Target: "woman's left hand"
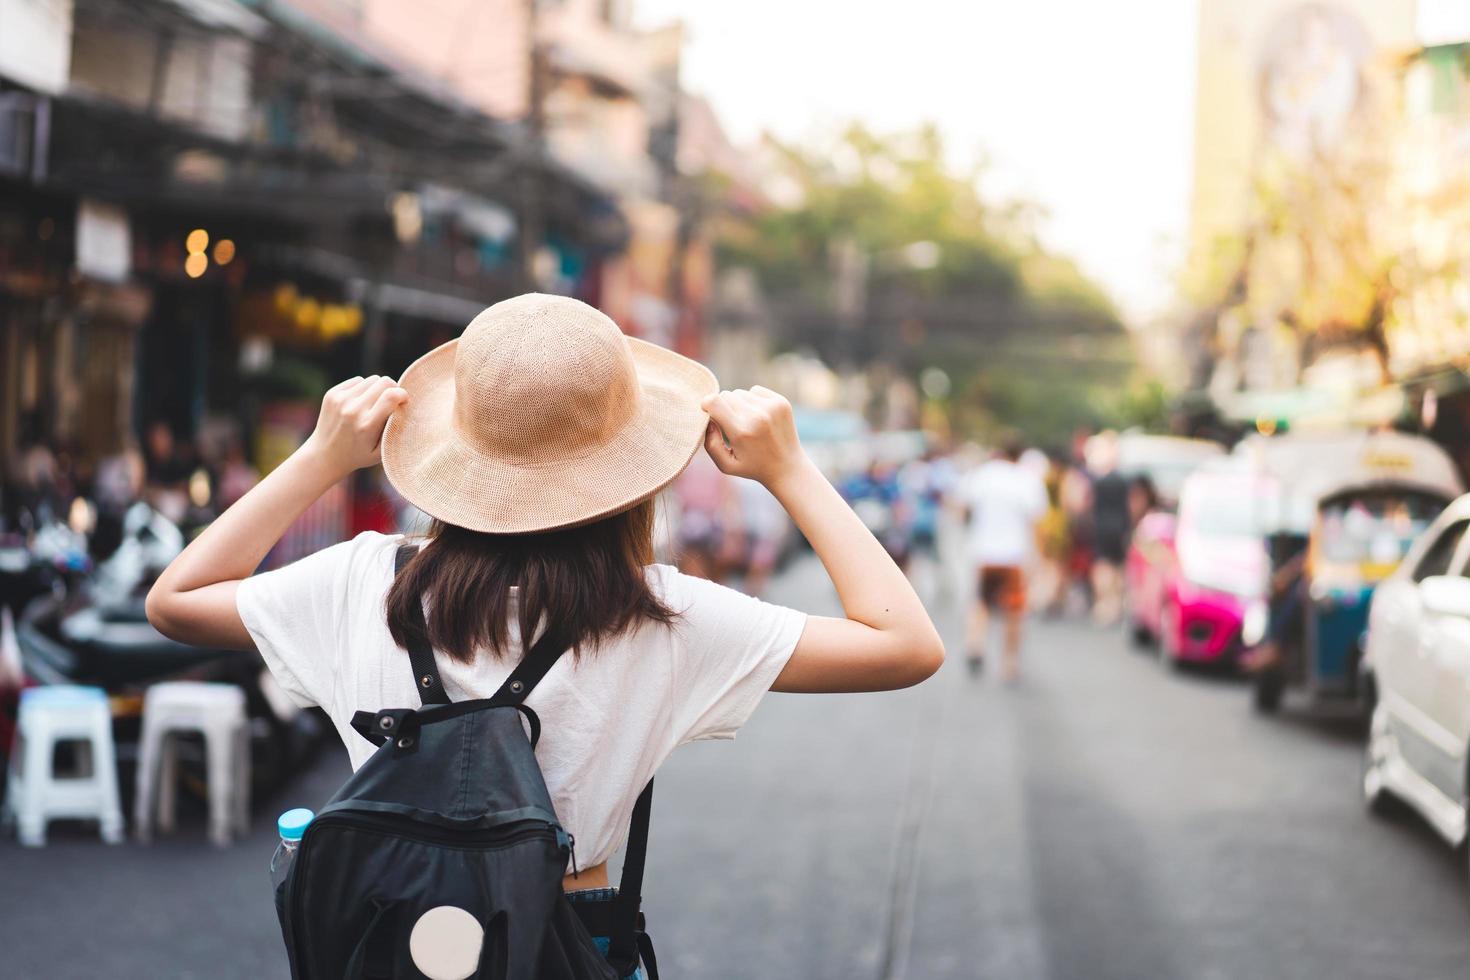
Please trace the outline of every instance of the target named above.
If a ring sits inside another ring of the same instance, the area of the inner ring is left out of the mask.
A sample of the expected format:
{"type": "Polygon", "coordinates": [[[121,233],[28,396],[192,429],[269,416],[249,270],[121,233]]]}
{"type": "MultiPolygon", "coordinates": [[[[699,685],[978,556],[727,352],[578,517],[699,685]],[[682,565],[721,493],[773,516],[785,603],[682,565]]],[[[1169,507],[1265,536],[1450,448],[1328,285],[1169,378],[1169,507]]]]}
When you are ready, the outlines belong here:
{"type": "Polygon", "coordinates": [[[335,472],[344,476],[358,469],[378,463],[383,430],[390,415],[407,400],[407,392],[390,377],[350,378],[328,391],[324,397],[317,425],[303,448],[323,461],[335,472]]]}

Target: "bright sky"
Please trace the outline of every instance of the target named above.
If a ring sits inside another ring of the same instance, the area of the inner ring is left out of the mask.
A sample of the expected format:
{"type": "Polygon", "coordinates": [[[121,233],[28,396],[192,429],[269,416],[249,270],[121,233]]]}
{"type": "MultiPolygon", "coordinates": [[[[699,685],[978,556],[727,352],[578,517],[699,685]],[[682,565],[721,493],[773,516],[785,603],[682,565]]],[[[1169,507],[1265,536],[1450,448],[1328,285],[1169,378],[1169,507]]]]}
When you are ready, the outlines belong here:
{"type": "Polygon", "coordinates": [[[908,0],[898,4],[873,0],[635,0],[639,23],[650,27],[680,18],[689,28],[683,76],[688,87],[710,98],[737,143],[754,139],[764,129],[788,140],[827,131],[854,117],[882,130],[903,129],[929,119],[939,123],[957,160],[990,159],[987,193],[1033,199],[1050,214],[1041,231],[1047,246],[1071,256],[1111,293],[1131,319],[1161,312],[1169,305],[1185,245],[1192,145],[1196,0],[908,0]]]}

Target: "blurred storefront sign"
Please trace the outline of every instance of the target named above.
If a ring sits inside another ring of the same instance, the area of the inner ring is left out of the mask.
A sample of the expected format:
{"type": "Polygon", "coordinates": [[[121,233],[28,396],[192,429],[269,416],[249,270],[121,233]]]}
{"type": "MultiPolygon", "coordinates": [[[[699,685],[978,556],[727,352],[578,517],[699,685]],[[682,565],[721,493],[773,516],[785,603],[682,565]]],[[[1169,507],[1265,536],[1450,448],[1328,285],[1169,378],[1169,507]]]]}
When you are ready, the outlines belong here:
{"type": "Polygon", "coordinates": [[[0,0],[0,75],[40,93],[59,94],[67,87],[72,46],[72,0],[53,0],[39,3],[34,0],[0,0]]]}
{"type": "Polygon", "coordinates": [[[363,308],[355,303],[343,302],[301,290],[294,283],[284,282],[269,290],[261,289],[250,292],[241,301],[238,308],[237,329],[243,338],[259,337],[310,347],[324,346],[361,332],[364,319],[363,308]]]}
{"type": "Polygon", "coordinates": [[[127,212],[122,208],[89,199],[82,199],[78,204],[76,224],[76,269],[81,274],[107,283],[122,283],[128,278],[131,267],[131,231],[127,212]]]}

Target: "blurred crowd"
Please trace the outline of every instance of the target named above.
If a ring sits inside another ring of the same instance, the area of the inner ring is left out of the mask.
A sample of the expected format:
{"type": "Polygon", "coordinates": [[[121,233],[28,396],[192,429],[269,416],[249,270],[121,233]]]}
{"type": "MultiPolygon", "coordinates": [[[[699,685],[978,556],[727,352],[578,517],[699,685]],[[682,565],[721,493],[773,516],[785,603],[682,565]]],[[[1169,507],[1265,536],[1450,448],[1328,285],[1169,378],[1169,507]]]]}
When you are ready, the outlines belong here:
{"type": "MultiPolygon", "coordinates": [[[[990,448],[971,443],[949,451],[925,447],[906,457],[869,448],[865,464],[824,466],[829,477],[858,515],[931,602],[980,601],[978,575],[986,557],[974,537],[1008,533],[1005,527],[980,528],[1002,506],[996,501],[985,515],[985,493],[976,491],[977,477],[992,462],[1005,462],[1033,482],[1040,502],[1033,515],[1021,515],[1027,546],[1013,558],[1026,582],[1026,610],[1052,615],[1091,615],[1104,626],[1118,622],[1123,610],[1123,565],[1134,525],[1159,503],[1159,496],[1147,472],[1128,472],[1120,467],[1118,434],[1080,430],[1066,450],[1050,451],[1000,440],[990,448]]],[[[737,581],[754,594],[763,593],[773,573],[804,547],[778,502],[759,484],[724,476],[701,454],[675,484],[665,503],[667,554],[684,571],[719,581],[737,581]]]]}
{"type": "Polygon", "coordinates": [[[0,536],[21,542],[43,528],[60,523],[87,537],[93,556],[106,556],[118,542],[125,513],[140,500],[188,535],[201,528],[241,496],[260,478],[257,470],[247,459],[242,437],[227,427],[203,430],[196,440],[180,440],[166,423],[159,421],[147,427],[143,443],[89,463],[70,446],[29,442],[6,461],[0,485],[0,536]]]}
{"type": "MultiPolygon", "coordinates": [[[[826,465],[827,475],[886,549],[934,602],[979,600],[976,576],[983,561],[975,542],[986,501],[975,493],[975,477],[989,463],[1002,459],[1034,481],[1044,502],[1026,521],[1027,548],[1015,560],[1026,579],[1026,609],[1052,615],[1090,614],[1103,624],[1115,623],[1122,612],[1122,566],[1133,525],[1159,502],[1149,475],[1121,471],[1116,433],[1080,431],[1063,452],[1020,447],[1005,439],[988,449],[972,443],[948,451],[920,445],[909,455],[871,448],[863,462],[826,465]]],[[[116,546],[128,508],[141,501],[190,537],[246,492],[260,478],[239,431],[226,424],[202,428],[197,438],[181,440],[164,421],[147,426],[142,444],[86,465],[71,447],[29,443],[5,462],[0,488],[0,537],[19,546],[44,526],[63,525],[84,537],[92,557],[103,558],[116,546]]],[[[676,562],[682,570],[718,581],[737,581],[754,594],[764,593],[774,573],[805,547],[778,501],[759,483],[726,477],[701,453],[664,498],[661,560],[676,562]]],[[[420,519],[375,472],[364,472],[352,492],[346,530],[413,528],[420,519]]]]}

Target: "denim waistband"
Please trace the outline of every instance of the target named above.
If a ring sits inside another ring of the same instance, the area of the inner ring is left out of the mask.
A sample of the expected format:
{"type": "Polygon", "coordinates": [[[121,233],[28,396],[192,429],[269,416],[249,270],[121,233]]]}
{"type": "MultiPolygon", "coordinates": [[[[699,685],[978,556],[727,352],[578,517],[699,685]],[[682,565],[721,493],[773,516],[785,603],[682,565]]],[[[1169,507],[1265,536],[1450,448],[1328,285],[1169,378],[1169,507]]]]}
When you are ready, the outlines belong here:
{"type": "Polygon", "coordinates": [[[613,887],[600,887],[569,891],[565,893],[567,899],[573,903],[584,902],[609,901],[617,897],[617,889],[613,887]]]}

